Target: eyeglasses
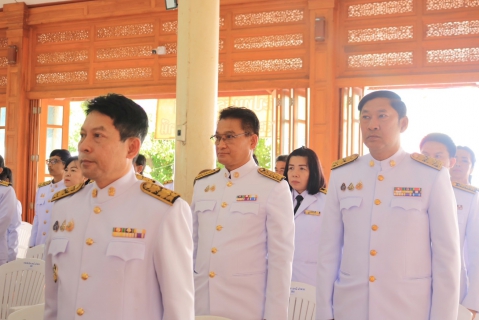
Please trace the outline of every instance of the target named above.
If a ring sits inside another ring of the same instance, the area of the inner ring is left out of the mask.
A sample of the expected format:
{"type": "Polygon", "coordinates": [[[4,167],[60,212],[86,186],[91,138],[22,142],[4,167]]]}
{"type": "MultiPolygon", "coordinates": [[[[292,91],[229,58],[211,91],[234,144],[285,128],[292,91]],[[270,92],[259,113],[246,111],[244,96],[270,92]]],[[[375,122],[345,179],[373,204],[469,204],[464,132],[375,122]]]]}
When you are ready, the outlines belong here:
{"type": "Polygon", "coordinates": [[[63,161],[58,159],[47,159],[46,162],[47,166],[49,164],[54,165],[61,162],[63,163],[63,161]]]}
{"type": "Polygon", "coordinates": [[[250,134],[249,132],[245,132],[235,135],[230,134],[218,135],[213,135],[209,138],[212,140],[218,145],[221,141],[222,140],[227,144],[231,143],[235,138],[242,135],[246,135],[246,136],[250,134]]]}

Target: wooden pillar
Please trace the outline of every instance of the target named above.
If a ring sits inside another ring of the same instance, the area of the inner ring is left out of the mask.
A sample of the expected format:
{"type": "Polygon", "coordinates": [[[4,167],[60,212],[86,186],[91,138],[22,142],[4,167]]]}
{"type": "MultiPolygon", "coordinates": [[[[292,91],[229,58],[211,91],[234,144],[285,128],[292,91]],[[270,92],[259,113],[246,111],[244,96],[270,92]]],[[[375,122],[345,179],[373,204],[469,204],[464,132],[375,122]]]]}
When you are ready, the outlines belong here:
{"type": "Polygon", "coordinates": [[[177,126],[186,129],[186,141],[176,141],[175,160],[175,190],[187,201],[191,201],[192,196],[194,179],[199,172],[204,169],[211,169],[215,167],[215,159],[214,144],[208,139],[215,131],[217,115],[218,73],[219,19],[219,0],[182,0],[179,5],[178,24],[177,87],[177,103],[176,120],[177,126]]]}
{"type": "Polygon", "coordinates": [[[309,50],[310,64],[310,99],[311,103],[310,110],[310,146],[318,155],[325,171],[326,178],[329,180],[329,176],[331,163],[339,157],[339,94],[335,84],[336,72],[336,40],[338,37],[336,26],[336,0],[309,0],[308,4],[310,24],[310,46],[309,50]],[[315,40],[315,35],[316,27],[315,18],[325,18],[324,41],[319,41],[315,40]]]}
{"type": "Polygon", "coordinates": [[[30,113],[28,109],[29,104],[26,98],[28,62],[28,49],[29,37],[28,28],[26,22],[28,11],[25,3],[13,3],[3,5],[3,10],[7,28],[6,34],[8,39],[8,45],[15,45],[18,50],[16,63],[8,66],[7,71],[6,106],[6,115],[5,158],[6,166],[12,169],[17,197],[21,201],[23,208],[23,217],[25,220],[27,210],[30,205],[27,200],[28,178],[28,166],[30,159],[28,153],[28,147],[31,136],[31,132],[29,132],[29,119],[30,113]]]}

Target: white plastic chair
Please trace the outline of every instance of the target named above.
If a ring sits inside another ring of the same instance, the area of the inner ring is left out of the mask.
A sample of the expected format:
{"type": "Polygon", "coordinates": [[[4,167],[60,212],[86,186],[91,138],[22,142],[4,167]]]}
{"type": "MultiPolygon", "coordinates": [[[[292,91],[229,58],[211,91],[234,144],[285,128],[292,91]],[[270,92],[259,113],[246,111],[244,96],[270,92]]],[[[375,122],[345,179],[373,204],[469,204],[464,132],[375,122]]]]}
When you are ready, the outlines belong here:
{"type": "Polygon", "coordinates": [[[45,246],[46,245],[42,244],[28,249],[26,254],[26,258],[30,258],[44,260],[44,256],[45,246]]]}
{"type": "Polygon", "coordinates": [[[32,228],[32,224],[23,221],[20,226],[18,230],[18,243],[19,241],[18,247],[17,258],[24,258],[26,257],[26,253],[29,246],[29,243],[31,235],[32,228]]]}
{"type": "Polygon", "coordinates": [[[8,316],[8,320],[43,320],[44,318],[44,305],[43,303],[41,304],[34,305],[32,306],[28,306],[18,311],[12,313],[8,316]]]}
{"type": "Polygon", "coordinates": [[[206,315],[208,316],[197,316],[196,315],[195,320],[233,320],[231,319],[222,317],[214,316],[206,315]]]}
{"type": "Polygon", "coordinates": [[[316,288],[313,286],[305,283],[297,282],[292,282],[289,302],[288,315],[288,320],[314,320],[316,312],[316,288]]]}
{"type": "Polygon", "coordinates": [[[0,266],[0,296],[3,297],[0,301],[0,320],[6,320],[12,307],[36,305],[44,302],[45,268],[45,261],[37,259],[19,259],[0,266]]]}
{"type": "Polygon", "coordinates": [[[473,316],[471,312],[465,307],[461,305],[459,305],[458,318],[458,320],[472,320],[473,318],[473,316]]]}

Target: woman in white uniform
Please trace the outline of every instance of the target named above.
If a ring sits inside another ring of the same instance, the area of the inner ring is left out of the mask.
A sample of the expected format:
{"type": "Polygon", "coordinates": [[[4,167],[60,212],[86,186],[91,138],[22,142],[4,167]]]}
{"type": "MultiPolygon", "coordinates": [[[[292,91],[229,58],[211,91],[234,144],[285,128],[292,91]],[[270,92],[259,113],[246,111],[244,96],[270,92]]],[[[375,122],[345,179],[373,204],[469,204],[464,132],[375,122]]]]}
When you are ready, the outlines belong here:
{"type": "Polygon", "coordinates": [[[319,159],[313,150],[303,147],[295,150],[288,156],[284,174],[291,188],[294,208],[295,220],[295,249],[293,263],[292,281],[305,283],[316,286],[317,259],[319,247],[319,233],[326,196],[325,180],[319,159]]]}

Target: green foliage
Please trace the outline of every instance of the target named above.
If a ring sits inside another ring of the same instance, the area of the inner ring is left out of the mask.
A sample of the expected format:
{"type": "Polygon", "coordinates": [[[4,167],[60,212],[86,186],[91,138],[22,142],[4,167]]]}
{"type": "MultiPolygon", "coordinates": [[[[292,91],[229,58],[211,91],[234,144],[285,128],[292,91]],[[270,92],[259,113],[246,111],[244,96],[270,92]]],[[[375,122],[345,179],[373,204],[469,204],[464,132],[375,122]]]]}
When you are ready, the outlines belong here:
{"type": "Polygon", "coordinates": [[[148,174],[154,179],[160,182],[163,182],[167,180],[173,179],[173,172],[175,152],[175,140],[154,140],[154,132],[149,133],[150,139],[146,139],[142,147],[141,152],[146,157],[147,167],[151,168],[148,174]]]}

